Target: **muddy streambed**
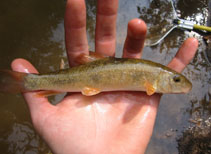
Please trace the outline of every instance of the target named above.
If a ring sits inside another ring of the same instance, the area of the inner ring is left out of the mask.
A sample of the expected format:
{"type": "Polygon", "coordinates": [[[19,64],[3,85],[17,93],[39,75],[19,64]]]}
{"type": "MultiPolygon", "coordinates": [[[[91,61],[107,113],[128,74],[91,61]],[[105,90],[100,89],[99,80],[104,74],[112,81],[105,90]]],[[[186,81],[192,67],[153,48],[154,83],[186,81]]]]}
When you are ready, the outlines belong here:
{"type": "MultiPolygon", "coordinates": [[[[187,145],[188,143],[182,142],[186,131],[190,129],[194,130],[196,125],[211,128],[206,122],[211,115],[211,85],[211,68],[207,60],[206,53],[206,46],[201,36],[195,33],[178,30],[174,30],[167,38],[158,45],[154,47],[144,47],[143,58],[152,60],[166,65],[176,53],[179,47],[186,38],[193,36],[197,38],[200,42],[198,51],[194,59],[182,73],[193,82],[193,89],[189,94],[183,95],[164,95],[161,101],[155,126],[155,129],[146,153],[149,154],[174,154],[179,153],[177,149],[181,150],[181,145],[187,145]]],[[[31,61],[41,73],[59,69],[59,64],[62,57],[67,62],[64,44],[64,17],[65,1],[51,0],[41,1],[43,0],[24,0],[20,1],[10,0],[0,2],[0,69],[10,68],[10,64],[13,59],[21,57],[31,61]]],[[[0,94],[0,153],[31,154],[45,154],[49,152],[48,148],[39,136],[35,132],[32,126],[27,107],[21,95],[0,94]]],[[[133,18],[141,18],[145,20],[149,26],[148,35],[149,41],[161,37],[172,25],[172,10],[169,1],[165,0],[119,0],[119,13],[117,23],[117,56],[120,56],[127,30],[127,22],[133,18]]],[[[201,24],[206,24],[208,13],[208,0],[180,0],[175,1],[178,13],[181,18],[195,21],[201,24]]],[[[87,27],[90,49],[94,50],[94,37],[96,4],[96,0],[87,0],[87,8],[88,14],[87,27]]],[[[63,96],[57,96],[50,99],[54,104],[63,96]]]]}

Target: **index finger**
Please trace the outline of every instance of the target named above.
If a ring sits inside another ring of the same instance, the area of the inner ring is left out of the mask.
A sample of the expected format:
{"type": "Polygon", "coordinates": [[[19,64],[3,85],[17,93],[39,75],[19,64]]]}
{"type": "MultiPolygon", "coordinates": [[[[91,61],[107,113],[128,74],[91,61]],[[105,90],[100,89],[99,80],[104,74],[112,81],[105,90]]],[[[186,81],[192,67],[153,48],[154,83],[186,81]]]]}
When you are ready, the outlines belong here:
{"type": "Polygon", "coordinates": [[[85,1],[83,0],[67,0],[65,16],[65,41],[66,47],[69,63],[71,66],[76,65],[76,63],[74,61],[75,58],[82,54],[88,54],[88,44],[86,32],[86,12],[85,1]]]}
{"type": "Polygon", "coordinates": [[[197,39],[193,38],[188,38],[183,44],[179,50],[176,55],[171,61],[168,65],[168,67],[178,72],[182,72],[184,68],[188,65],[193,58],[196,52],[198,47],[198,43],[197,39]]]}
{"type": "Polygon", "coordinates": [[[118,0],[98,0],[97,9],[96,31],[95,38],[95,48],[96,52],[101,53],[105,55],[112,56],[115,54],[116,35],[116,22],[118,7],[118,0]]]}

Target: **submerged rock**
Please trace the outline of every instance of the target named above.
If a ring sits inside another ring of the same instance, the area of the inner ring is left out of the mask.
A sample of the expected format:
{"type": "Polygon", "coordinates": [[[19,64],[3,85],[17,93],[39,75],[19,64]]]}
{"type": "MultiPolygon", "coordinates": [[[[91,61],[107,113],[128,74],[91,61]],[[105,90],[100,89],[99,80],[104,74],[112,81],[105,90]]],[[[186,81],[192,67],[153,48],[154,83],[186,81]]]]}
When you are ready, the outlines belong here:
{"type": "Polygon", "coordinates": [[[207,120],[195,119],[196,122],[194,126],[190,127],[186,130],[183,133],[181,137],[177,139],[178,144],[178,148],[179,154],[211,154],[211,118],[210,116],[207,120]]]}

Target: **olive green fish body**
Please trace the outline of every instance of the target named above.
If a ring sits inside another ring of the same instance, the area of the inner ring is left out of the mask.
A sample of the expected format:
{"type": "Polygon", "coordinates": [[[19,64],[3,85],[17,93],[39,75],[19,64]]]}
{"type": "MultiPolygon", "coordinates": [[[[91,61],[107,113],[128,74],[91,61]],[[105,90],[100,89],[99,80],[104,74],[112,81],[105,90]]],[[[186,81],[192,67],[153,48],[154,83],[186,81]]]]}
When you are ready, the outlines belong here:
{"type": "Polygon", "coordinates": [[[101,91],[147,91],[148,87],[152,88],[154,91],[152,92],[163,93],[183,93],[188,92],[191,88],[191,83],[182,75],[174,71],[163,65],[146,60],[135,59],[113,58],[105,58],[98,60],[68,69],[60,71],[42,75],[30,74],[26,75],[23,80],[24,86],[24,91],[47,90],[66,92],[83,92],[84,88],[89,88],[94,89],[100,92],[101,91]]]}

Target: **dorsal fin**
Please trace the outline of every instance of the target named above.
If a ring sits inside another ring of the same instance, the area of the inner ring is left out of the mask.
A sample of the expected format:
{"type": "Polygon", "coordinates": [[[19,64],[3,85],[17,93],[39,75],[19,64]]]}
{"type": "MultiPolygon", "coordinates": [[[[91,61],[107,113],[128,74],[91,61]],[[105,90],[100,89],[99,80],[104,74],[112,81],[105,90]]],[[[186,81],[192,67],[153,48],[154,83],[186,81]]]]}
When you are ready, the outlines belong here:
{"type": "Polygon", "coordinates": [[[77,60],[75,60],[77,64],[83,64],[97,60],[102,59],[108,57],[104,55],[102,55],[102,54],[90,51],[89,54],[89,55],[84,54],[84,53],[79,55],[76,59],[77,60]]]}
{"type": "Polygon", "coordinates": [[[60,70],[66,69],[65,68],[65,63],[62,57],[60,64],[60,70]]]}

